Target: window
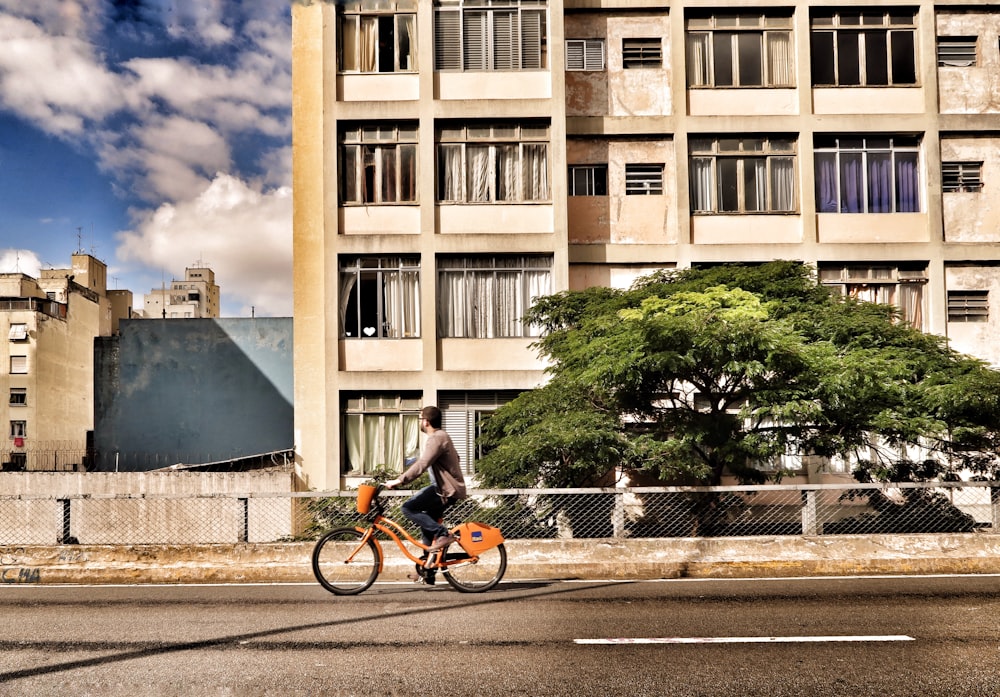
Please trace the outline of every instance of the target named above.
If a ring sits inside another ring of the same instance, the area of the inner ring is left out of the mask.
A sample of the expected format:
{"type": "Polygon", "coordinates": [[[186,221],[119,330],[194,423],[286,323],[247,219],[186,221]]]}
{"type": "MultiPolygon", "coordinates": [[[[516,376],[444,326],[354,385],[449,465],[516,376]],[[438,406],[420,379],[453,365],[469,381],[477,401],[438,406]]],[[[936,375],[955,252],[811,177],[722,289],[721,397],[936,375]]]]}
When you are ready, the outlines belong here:
{"type": "Polygon", "coordinates": [[[9,341],[24,341],[28,339],[28,329],[26,323],[11,323],[9,329],[9,341]]]}
{"type": "Polygon", "coordinates": [[[605,43],[603,39],[566,39],[566,71],[603,71],[605,67],[605,43]]]}
{"type": "Polygon", "coordinates": [[[415,394],[391,394],[366,393],[347,395],[345,402],[344,419],[345,474],[363,476],[372,474],[376,469],[385,468],[396,472],[401,471],[405,458],[419,455],[419,428],[420,396],[415,394]]]}
{"type": "Polygon", "coordinates": [[[490,338],[539,336],[540,328],[524,324],[522,319],[536,298],[551,293],[551,256],[441,257],[438,261],[439,288],[438,331],[440,337],[490,338]]]}
{"type": "Polygon", "coordinates": [[[340,268],[340,306],[341,336],[347,338],[374,339],[420,337],[419,259],[415,257],[356,257],[342,261],[340,268]]]}
{"type": "Polygon", "coordinates": [[[607,196],[607,165],[569,165],[568,170],[568,187],[570,196],[607,196]]]}
{"type": "Polygon", "coordinates": [[[416,124],[399,124],[395,125],[351,125],[341,130],[341,201],[346,204],[370,204],[411,203],[416,201],[416,185],[417,129],[416,124]]]}
{"type": "Polygon", "coordinates": [[[890,10],[856,10],[839,12],[817,11],[812,18],[812,35],[811,66],[814,86],[867,86],[916,85],[915,51],[916,15],[912,9],[894,8],[890,10]]]}
{"type": "Polygon", "coordinates": [[[543,69],[547,67],[546,21],[547,1],[541,0],[435,0],[435,69],[471,71],[480,70],[520,70],[543,69]]]}
{"type": "Polygon", "coordinates": [[[622,40],[622,47],[623,67],[627,69],[642,68],[660,68],[662,64],[662,40],[658,37],[653,38],[627,38],[622,40]]]}
{"type": "Polygon", "coordinates": [[[440,202],[495,203],[507,203],[533,201],[546,201],[550,200],[548,169],[549,133],[548,124],[512,123],[488,123],[479,126],[467,125],[440,128],[438,135],[438,198],[440,202]]]}
{"type": "Polygon", "coordinates": [[[819,212],[870,213],[918,212],[920,208],[919,173],[919,143],[917,138],[912,136],[841,137],[817,136],[815,146],[817,208],[819,212]]]}
{"type": "Polygon", "coordinates": [[[23,438],[27,437],[26,428],[27,422],[23,420],[10,420],[10,438],[23,438]]]}
{"type": "Polygon", "coordinates": [[[688,83],[690,87],[794,87],[793,71],[794,59],[791,37],[792,19],[790,14],[765,14],[724,14],[688,18],[686,39],[688,83]]]}
{"type": "Polygon", "coordinates": [[[792,212],[796,210],[795,180],[795,164],[796,142],[788,138],[692,138],[689,149],[691,158],[690,177],[692,211],[698,213],[759,213],[792,212]]]}
{"type": "Polygon", "coordinates": [[[27,388],[10,388],[9,404],[12,406],[26,406],[27,402],[27,388]]]}
{"type": "Polygon", "coordinates": [[[947,291],[947,302],[948,322],[986,322],[989,318],[988,291],[982,290],[947,291]]]}
{"type": "Polygon", "coordinates": [[[901,319],[917,329],[923,329],[924,310],[923,305],[923,288],[927,281],[926,265],[921,263],[902,266],[880,266],[820,264],[818,275],[822,284],[838,288],[843,295],[869,302],[896,306],[899,310],[901,319]]]}
{"type": "Polygon", "coordinates": [[[625,169],[625,191],[626,195],[663,195],[663,164],[626,164],[625,169]]]}
{"type": "Polygon", "coordinates": [[[937,59],[939,67],[972,67],[977,65],[977,36],[958,36],[944,37],[938,36],[937,41],[937,59]]]}
{"type": "Polygon", "coordinates": [[[343,3],[339,20],[339,69],[344,72],[355,72],[368,73],[417,71],[417,35],[415,26],[416,20],[417,0],[350,0],[343,3]]]}
{"type": "Polygon", "coordinates": [[[10,355],[10,374],[28,374],[28,360],[27,356],[21,355],[10,355]]]}
{"type": "Polygon", "coordinates": [[[475,464],[485,453],[477,443],[484,420],[498,408],[518,396],[518,391],[481,391],[459,392],[441,392],[438,399],[438,405],[442,411],[442,425],[451,438],[459,454],[463,471],[468,475],[475,474],[475,464]]]}
{"type": "Polygon", "coordinates": [[[982,176],[982,169],[983,161],[977,162],[942,162],[942,192],[981,192],[983,187],[982,176]]]}

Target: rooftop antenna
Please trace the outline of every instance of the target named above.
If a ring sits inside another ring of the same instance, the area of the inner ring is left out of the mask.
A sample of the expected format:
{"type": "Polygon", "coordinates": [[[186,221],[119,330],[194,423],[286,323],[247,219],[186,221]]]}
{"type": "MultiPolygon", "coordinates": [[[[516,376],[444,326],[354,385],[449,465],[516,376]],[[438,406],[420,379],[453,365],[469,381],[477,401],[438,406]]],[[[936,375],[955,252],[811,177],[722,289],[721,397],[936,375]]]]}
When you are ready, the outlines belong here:
{"type": "Polygon", "coordinates": [[[77,249],[75,254],[79,254],[83,253],[82,240],[82,226],[77,226],[77,232],[78,242],[77,249]]]}

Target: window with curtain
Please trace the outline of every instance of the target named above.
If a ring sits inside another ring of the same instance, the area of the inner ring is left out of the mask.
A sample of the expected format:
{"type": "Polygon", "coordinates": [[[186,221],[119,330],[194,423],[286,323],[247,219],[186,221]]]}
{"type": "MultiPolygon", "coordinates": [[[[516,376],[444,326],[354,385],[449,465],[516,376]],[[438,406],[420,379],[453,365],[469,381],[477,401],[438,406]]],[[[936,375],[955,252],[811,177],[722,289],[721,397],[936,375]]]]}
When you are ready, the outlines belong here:
{"type": "Polygon", "coordinates": [[[339,29],[338,56],[338,69],[343,72],[376,73],[417,71],[417,50],[416,13],[418,0],[349,0],[339,3],[338,25],[339,29]]]}
{"type": "Polygon", "coordinates": [[[552,257],[547,255],[504,255],[476,257],[442,257],[438,259],[438,337],[469,338],[496,338],[538,336],[541,328],[525,324],[523,318],[536,298],[551,293],[551,275],[552,257]]]}
{"type": "Polygon", "coordinates": [[[896,7],[889,9],[831,11],[816,9],[811,20],[811,71],[814,86],[913,86],[917,84],[916,65],[916,11],[911,8],[896,7]]]}
{"type": "Polygon", "coordinates": [[[822,284],[837,288],[842,294],[862,301],[895,306],[899,312],[899,319],[918,329],[924,330],[924,298],[923,289],[927,282],[926,264],[922,262],[895,266],[844,265],[825,263],[819,265],[819,279],[822,284]]]}
{"type": "Polygon", "coordinates": [[[549,183],[549,124],[515,123],[487,123],[476,125],[468,124],[441,127],[438,132],[438,200],[443,203],[512,203],[550,200],[549,183]]]}
{"type": "Polygon", "coordinates": [[[689,142],[690,162],[689,176],[692,212],[706,214],[788,213],[797,211],[796,182],[796,141],[790,138],[774,137],[746,138],[709,137],[695,137],[689,142]]]}
{"type": "Polygon", "coordinates": [[[343,419],[344,475],[365,476],[383,468],[393,472],[402,472],[405,459],[419,455],[419,414],[421,407],[420,395],[414,394],[363,393],[346,395],[344,402],[343,419]]]}
{"type": "Polygon", "coordinates": [[[419,257],[354,257],[342,260],[340,267],[339,312],[341,328],[340,337],[354,339],[395,339],[420,337],[419,257]]]}
{"type": "Polygon", "coordinates": [[[848,137],[830,136],[816,136],[814,151],[817,211],[823,213],[892,213],[920,211],[919,140],[913,136],[883,136],[861,137],[852,135],[848,137]]]}
{"type": "Polygon", "coordinates": [[[375,204],[414,203],[417,199],[417,123],[382,124],[378,125],[369,123],[364,125],[348,124],[340,130],[341,203],[345,205],[360,204],[364,205],[375,204]]]}
{"type": "Polygon", "coordinates": [[[435,69],[441,71],[499,71],[547,69],[547,0],[435,0],[434,31],[435,69]]]}
{"type": "Polygon", "coordinates": [[[792,44],[792,18],[790,13],[746,14],[703,14],[689,17],[686,24],[686,48],[688,87],[794,87],[794,56],[792,44]]]}

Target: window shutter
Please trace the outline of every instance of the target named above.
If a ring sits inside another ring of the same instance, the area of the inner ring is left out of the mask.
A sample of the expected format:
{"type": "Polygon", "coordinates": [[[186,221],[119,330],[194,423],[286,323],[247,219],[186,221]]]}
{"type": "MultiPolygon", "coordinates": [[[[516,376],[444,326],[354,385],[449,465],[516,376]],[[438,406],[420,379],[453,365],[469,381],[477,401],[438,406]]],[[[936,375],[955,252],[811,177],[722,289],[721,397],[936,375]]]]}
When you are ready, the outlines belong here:
{"type": "Polygon", "coordinates": [[[518,20],[516,12],[502,11],[494,11],[493,16],[493,68],[497,70],[513,70],[519,68],[517,55],[518,39],[518,20]]]}
{"type": "Polygon", "coordinates": [[[10,356],[10,374],[26,374],[28,371],[28,360],[27,356],[10,356]]]}
{"type": "Polygon", "coordinates": [[[585,42],[582,40],[566,40],[566,70],[571,71],[580,71],[585,69],[585,42]]]}
{"type": "Polygon", "coordinates": [[[977,36],[969,37],[938,37],[937,55],[939,67],[971,67],[977,65],[977,36]]]}
{"type": "Polygon", "coordinates": [[[481,11],[466,11],[463,15],[463,42],[464,70],[484,70],[489,67],[488,56],[488,13],[481,11]]]}
{"type": "Polygon", "coordinates": [[[585,70],[603,71],[605,67],[604,44],[604,40],[587,40],[585,43],[585,70]]]}
{"type": "Polygon", "coordinates": [[[521,15],[521,56],[520,65],[521,69],[539,69],[543,67],[542,53],[544,26],[544,14],[540,11],[524,11],[521,15]]]}
{"type": "Polygon", "coordinates": [[[435,31],[435,67],[439,70],[462,70],[461,32],[460,12],[452,10],[438,10],[436,14],[435,31]]]}

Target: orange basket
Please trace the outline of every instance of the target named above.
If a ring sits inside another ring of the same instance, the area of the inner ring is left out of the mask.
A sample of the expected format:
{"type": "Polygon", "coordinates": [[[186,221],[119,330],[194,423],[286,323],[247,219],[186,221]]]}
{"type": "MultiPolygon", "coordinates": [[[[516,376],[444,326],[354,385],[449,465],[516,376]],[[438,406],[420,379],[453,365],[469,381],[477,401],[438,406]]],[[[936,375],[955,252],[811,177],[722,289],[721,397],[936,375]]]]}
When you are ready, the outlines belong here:
{"type": "Polygon", "coordinates": [[[358,489],[356,506],[359,513],[364,514],[370,513],[371,504],[377,489],[376,486],[361,484],[358,489]]]}
{"type": "Polygon", "coordinates": [[[476,555],[501,544],[505,541],[500,529],[483,523],[475,522],[468,522],[455,528],[452,532],[458,532],[459,544],[469,555],[476,555]]]}

